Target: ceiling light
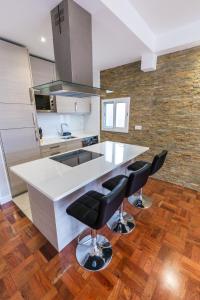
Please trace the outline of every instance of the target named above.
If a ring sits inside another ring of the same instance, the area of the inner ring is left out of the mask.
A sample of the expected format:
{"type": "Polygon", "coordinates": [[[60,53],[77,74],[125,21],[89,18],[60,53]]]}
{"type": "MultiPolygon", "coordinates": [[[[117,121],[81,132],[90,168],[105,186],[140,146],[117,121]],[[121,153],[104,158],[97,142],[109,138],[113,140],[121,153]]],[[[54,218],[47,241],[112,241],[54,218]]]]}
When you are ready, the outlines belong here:
{"type": "Polygon", "coordinates": [[[46,42],[46,38],[42,36],[41,38],[41,42],[45,43],[46,42]]]}

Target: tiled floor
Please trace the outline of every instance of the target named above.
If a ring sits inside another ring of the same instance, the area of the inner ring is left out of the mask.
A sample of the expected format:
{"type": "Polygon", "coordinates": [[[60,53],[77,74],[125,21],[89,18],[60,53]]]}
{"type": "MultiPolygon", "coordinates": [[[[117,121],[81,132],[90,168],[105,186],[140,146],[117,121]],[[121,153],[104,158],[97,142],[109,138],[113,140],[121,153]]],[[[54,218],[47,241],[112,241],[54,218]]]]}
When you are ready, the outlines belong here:
{"type": "Polygon", "coordinates": [[[144,191],[154,198],[153,207],[143,211],[133,208],[126,202],[125,209],[135,215],[137,226],[134,232],[125,236],[114,234],[106,227],[101,231],[113,244],[113,258],[107,269],[96,273],[87,272],[80,267],[76,261],[75,256],[76,241],[74,241],[58,254],[24,214],[12,203],[3,206],[0,211],[0,299],[10,299],[14,300],[24,299],[37,300],[41,299],[68,300],[74,299],[79,300],[91,300],[95,299],[102,300],[140,300],[172,300],[177,299],[200,300],[200,193],[156,180],[150,180],[144,191]]]}

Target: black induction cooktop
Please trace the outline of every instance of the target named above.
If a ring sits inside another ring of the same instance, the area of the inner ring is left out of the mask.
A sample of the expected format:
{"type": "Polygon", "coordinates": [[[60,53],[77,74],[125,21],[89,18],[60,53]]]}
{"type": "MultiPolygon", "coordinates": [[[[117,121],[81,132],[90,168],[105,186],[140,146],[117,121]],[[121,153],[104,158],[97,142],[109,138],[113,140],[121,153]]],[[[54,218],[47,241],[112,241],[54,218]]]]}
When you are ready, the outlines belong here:
{"type": "Polygon", "coordinates": [[[69,166],[72,167],[74,167],[89,161],[100,157],[104,155],[102,154],[93,152],[85,150],[80,149],[72,152],[66,153],[59,155],[51,157],[49,158],[51,159],[69,166]]]}

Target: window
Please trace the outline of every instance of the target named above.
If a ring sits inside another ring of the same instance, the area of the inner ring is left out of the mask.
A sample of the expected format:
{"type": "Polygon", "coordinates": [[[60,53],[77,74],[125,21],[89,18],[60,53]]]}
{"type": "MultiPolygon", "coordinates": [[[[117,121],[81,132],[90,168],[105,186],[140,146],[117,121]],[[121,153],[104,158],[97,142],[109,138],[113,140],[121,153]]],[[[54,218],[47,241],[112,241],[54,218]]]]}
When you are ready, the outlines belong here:
{"type": "Polygon", "coordinates": [[[108,131],[123,132],[124,132],[128,133],[129,125],[129,114],[130,98],[116,98],[114,99],[108,99],[102,100],[102,130],[108,131]]]}

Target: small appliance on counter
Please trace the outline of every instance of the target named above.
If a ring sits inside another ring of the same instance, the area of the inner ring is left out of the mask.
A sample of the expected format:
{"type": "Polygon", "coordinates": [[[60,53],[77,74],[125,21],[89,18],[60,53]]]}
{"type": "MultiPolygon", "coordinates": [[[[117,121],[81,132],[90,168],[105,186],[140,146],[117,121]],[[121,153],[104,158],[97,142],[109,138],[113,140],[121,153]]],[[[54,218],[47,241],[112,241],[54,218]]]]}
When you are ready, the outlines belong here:
{"type": "Polygon", "coordinates": [[[68,139],[72,139],[77,137],[73,136],[72,136],[71,132],[63,132],[63,134],[61,136],[62,139],[66,139],[67,140],[68,139]]]}
{"type": "Polygon", "coordinates": [[[43,134],[42,129],[43,128],[39,127],[39,133],[40,141],[43,137],[43,134]]]}
{"type": "Polygon", "coordinates": [[[71,132],[63,132],[62,134],[63,138],[64,136],[68,137],[66,136],[71,136],[71,132]]]}
{"type": "Polygon", "coordinates": [[[84,147],[89,146],[95,144],[99,143],[98,142],[98,136],[93,136],[85,138],[82,140],[82,146],[84,147]]]}

